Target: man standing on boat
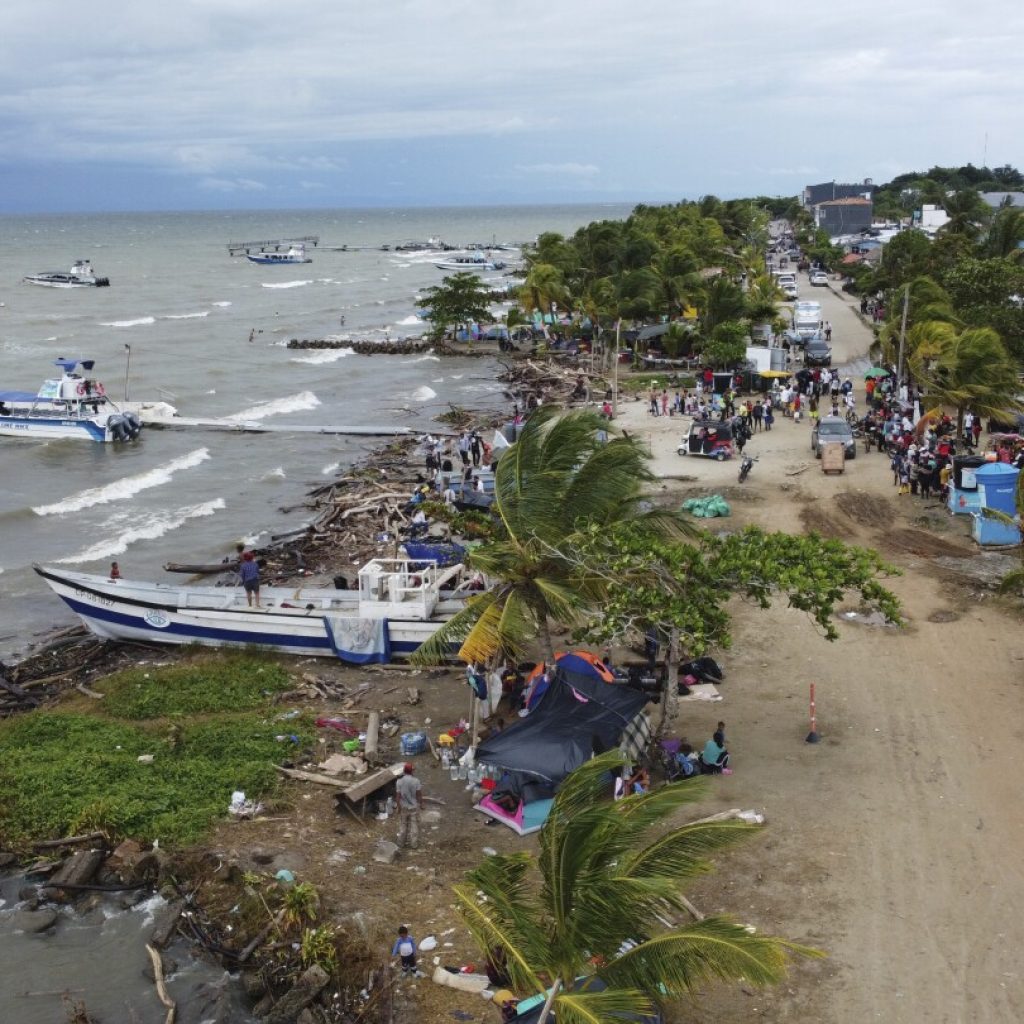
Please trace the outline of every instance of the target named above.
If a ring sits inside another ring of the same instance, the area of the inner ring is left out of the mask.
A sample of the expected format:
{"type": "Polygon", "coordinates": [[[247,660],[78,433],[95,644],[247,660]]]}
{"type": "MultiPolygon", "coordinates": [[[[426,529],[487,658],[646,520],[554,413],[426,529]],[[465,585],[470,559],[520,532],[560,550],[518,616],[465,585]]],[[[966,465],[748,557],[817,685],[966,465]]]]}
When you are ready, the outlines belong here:
{"type": "Polygon", "coordinates": [[[239,566],[239,577],[246,594],[248,606],[253,606],[255,597],[255,608],[261,608],[259,591],[260,587],[259,569],[252,552],[247,551],[242,556],[242,560],[239,566]]]}

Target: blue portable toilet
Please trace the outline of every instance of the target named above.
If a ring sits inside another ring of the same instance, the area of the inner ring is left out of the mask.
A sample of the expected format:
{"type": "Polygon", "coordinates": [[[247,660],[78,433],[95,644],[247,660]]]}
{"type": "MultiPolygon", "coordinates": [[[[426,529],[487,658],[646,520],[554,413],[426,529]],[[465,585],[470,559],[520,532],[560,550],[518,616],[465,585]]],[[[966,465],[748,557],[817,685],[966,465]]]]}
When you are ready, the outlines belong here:
{"type": "Polygon", "coordinates": [[[973,520],[972,535],[980,545],[1016,545],[1021,543],[1020,524],[1012,526],[984,514],[984,509],[992,509],[1012,517],[1016,517],[1016,489],[1020,470],[1007,463],[991,462],[974,471],[979,493],[979,511],[972,512],[973,520]]]}

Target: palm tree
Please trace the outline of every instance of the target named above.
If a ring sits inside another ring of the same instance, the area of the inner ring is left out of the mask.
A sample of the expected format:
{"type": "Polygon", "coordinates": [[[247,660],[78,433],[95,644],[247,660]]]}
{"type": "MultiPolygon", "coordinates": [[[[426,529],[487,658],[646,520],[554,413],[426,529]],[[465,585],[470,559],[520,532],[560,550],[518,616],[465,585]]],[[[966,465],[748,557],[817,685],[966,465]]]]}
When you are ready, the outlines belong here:
{"type": "Polygon", "coordinates": [[[503,454],[495,469],[495,499],[492,508],[500,519],[501,538],[470,552],[467,564],[487,575],[495,584],[477,597],[419,648],[414,657],[420,664],[442,661],[455,643],[461,644],[460,657],[471,662],[483,662],[498,655],[519,655],[530,640],[541,638],[545,658],[554,654],[550,623],[575,624],[595,605],[606,582],[602,575],[590,572],[572,557],[572,538],[581,523],[609,524],[627,519],[655,524],[659,518],[639,514],[640,486],[653,478],[646,464],[649,456],[634,439],[616,435],[604,443],[599,438],[610,426],[593,412],[579,410],[561,414],[554,407],[537,410],[527,421],[516,443],[503,454]]]}
{"type": "MultiPolygon", "coordinates": [[[[925,339],[938,328],[933,325],[948,324],[955,328],[960,327],[960,321],[956,318],[950,297],[934,279],[926,276],[918,276],[910,284],[908,315],[907,319],[909,351],[913,351],[920,339],[925,339]],[[915,329],[922,325],[928,325],[922,332],[915,329]]],[[[879,338],[885,357],[894,362],[896,358],[902,324],[902,290],[892,292],[892,300],[887,304],[888,314],[887,319],[879,334],[879,338]]]]}
{"type": "Polygon", "coordinates": [[[939,230],[949,234],[961,234],[974,239],[980,231],[979,225],[986,221],[990,213],[990,209],[975,189],[960,189],[946,197],[943,204],[945,211],[951,219],[939,230]]]}
{"type": "Polygon", "coordinates": [[[932,328],[927,346],[919,340],[908,361],[915,379],[924,385],[928,398],[938,405],[955,408],[957,415],[957,437],[962,435],[964,413],[969,409],[980,415],[1002,417],[1008,412],[1024,409],[1024,405],[1016,398],[1018,388],[1017,367],[997,332],[989,328],[971,328],[958,332],[947,324],[920,324],[921,331],[932,328]]]}
{"type": "Polygon", "coordinates": [[[702,333],[709,338],[715,327],[720,323],[742,319],[745,311],[744,295],[739,285],[723,273],[710,281],[707,285],[702,300],[701,313],[702,333]]]}
{"type": "Polygon", "coordinates": [[[519,300],[528,314],[536,310],[541,313],[543,328],[546,334],[546,317],[555,313],[558,307],[567,308],[570,304],[569,292],[560,269],[548,263],[537,263],[531,267],[518,294],[519,300]]]}
{"type": "Polygon", "coordinates": [[[990,256],[1011,258],[1018,261],[1024,259],[1024,248],[1020,248],[1024,240],[1024,209],[1008,207],[999,210],[991,224],[985,246],[990,256]]]}
{"type": "Polygon", "coordinates": [[[624,1019],[652,1013],[658,1004],[693,993],[708,981],[741,980],[760,986],[778,982],[784,976],[790,954],[818,956],[818,952],[781,939],[758,935],[726,917],[714,916],[678,926],[666,921],[665,915],[687,913],[683,885],[711,868],[705,857],[757,831],[757,827],[734,820],[697,822],[666,830],[662,827],[679,809],[699,798],[704,790],[699,781],[676,783],[613,803],[608,801],[608,772],[623,766],[622,754],[615,750],[590,760],[564,780],[541,832],[538,856],[526,852],[488,857],[454,889],[459,911],[483,951],[501,950],[513,984],[519,991],[548,992],[540,1024],[554,1011],[560,1024],[621,1024],[624,1019]]]}

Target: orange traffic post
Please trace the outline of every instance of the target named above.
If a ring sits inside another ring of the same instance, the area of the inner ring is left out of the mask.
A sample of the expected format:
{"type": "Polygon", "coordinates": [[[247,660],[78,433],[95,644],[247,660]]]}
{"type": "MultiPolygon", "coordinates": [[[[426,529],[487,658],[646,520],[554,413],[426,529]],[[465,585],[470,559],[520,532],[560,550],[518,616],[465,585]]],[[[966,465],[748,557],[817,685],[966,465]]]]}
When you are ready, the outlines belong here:
{"type": "Polygon", "coordinates": [[[816,744],[820,741],[820,737],[817,731],[816,716],[815,683],[810,683],[810,731],[806,738],[805,742],[812,744],[816,744]]]}

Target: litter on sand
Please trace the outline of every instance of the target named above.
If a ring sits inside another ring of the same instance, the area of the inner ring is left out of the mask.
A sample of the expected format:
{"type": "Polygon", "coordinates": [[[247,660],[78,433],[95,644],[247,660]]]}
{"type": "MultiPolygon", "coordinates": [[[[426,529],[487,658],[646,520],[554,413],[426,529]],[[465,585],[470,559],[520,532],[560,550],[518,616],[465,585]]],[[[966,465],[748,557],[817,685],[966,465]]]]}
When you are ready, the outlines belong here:
{"type": "Polygon", "coordinates": [[[718,494],[706,497],[689,499],[683,503],[682,508],[698,518],[727,517],[731,515],[730,505],[718,494]]]}

